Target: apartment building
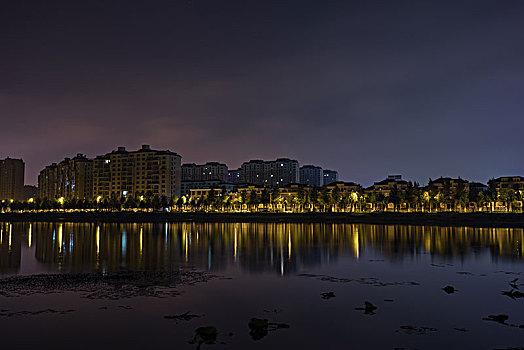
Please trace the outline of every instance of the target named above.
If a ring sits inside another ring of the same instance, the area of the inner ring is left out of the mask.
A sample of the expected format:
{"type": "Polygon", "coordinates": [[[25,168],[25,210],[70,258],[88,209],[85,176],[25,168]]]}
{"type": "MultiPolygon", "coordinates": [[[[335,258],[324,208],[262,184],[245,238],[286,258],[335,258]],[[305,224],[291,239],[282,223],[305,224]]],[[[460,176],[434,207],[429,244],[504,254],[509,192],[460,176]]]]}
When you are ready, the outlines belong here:
{"type": "Polygon", "coordinates": [[[41,198],[58,198],[84,200],[93,199],[93,161],[82,154],[78,153],[74,158],[66,158],[58,164],[54,163],[48,166],[41,171],[38,178],[39,189],[38,190],[38,196],[41,198]]]}
{"type": "Polygon", "coordinates": [[[226,164],[215,162],[207,162],[207,163],[199,165],[192,163],[182,164],[182,181],[200,181],[219,180],[224,182],[228,182],[228,168],[226,164]]]}
{"type": "Polygon", "coordinates": [[[9,157],[3,160],[0,160],[0,200],[24,200],[24,182],[25,164],[22,159],[14,159],[9,157]]]}
{"type": "Polygon", "coordinates": [[[43,199],[44,198],[52,199],[53,198],[57,198],[58,192],[58,165],[55,163],[50,164],[52,165],[47,166],[39,173],[38,180],[38,197],[43,199]]]}
{"type": "Polygon", "coordinates": [[[299,165],[298,161],[285,158],[280,158],[273,161],[253,160],[243,163],[241,169],[241,182],[245,184],[249,184],[261,186],[280,187],[292,183],[299,183],[299,165]]]}
{"type": "Polygon", "coordinates": [[[242,178],[241,173],[242,175],[242,170],[243,169],[239,168],[235,170],[229,170],[228,173],[228,182],[229,182],[236,185],[241,184],[242,178]]]}
{"type": "Polygon", "coordinates": [[[450,192],[455,193],[461,187],[465,192],[469,192],[469,181],[459,178],[441,177],[434,180],[430,180],[428,184],[427,188],[432,189],[438,192],[442,191],[444,189],[449,189],[450,192]]]}
{"type": "Polygon", "coordinates": [[[338,181],[338,172],[334,170],[323,169],[323,185],[328,185],[334,182],[338,181]]]}
{"type": "Polygon", "coordinates": [[[365,190],[368,192],[374,192],[378,194],[381,194],[386,197],[390,197],[391,191],[395,190],[400,191],[404,191],[408,188],[409,184],[406,180],[402,180],[401,175],[389,175],[386,179],[375,183],[370,187],[365,190]]]}
{"type": "Polygon", "coordinates": [[[505,177],[501,177],[494,179],[490,180],[489,183],[495,187],[497,191],[499,191],[503,189],[508,189],[510,188],[516,190],[524,190],[524,177],[520,176],[503,176],[505,177]]]}
{"type": "Polygon", "coordinates": [[[324,177],[323,170],[321,167],[310,165],[305,165],[300,168],[300,183],[307,185],[320,187],[324,185],[324,177]]]}
{"type": "Polygon", "coordinates": [[[95,198],[118,198],[130,196],[155,195],[166,196],[170,198],[180,196],[181,188],[181,156],[171,151],[152,150],[149,145],[143,145],[141,149],[134,151],[128,151],[123,147],[104,155],[99,156],[94,159],[93,170],[93,192],[95,198]]]}

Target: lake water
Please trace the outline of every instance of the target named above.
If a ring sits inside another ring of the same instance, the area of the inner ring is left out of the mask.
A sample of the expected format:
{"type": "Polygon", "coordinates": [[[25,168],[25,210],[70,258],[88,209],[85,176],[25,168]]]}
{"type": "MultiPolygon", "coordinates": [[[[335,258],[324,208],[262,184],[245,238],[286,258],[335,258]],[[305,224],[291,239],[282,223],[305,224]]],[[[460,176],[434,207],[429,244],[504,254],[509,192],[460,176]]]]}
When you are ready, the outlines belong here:
{"type": "Polygon", "coordinates": [[[0,333],[4,348],[158,348],[195,349],[201,343],[201,348],[271,349],[445,349],[503,349],[524,347],[524,230],[517,229],[347,224],[208,224],[186,223],[152,224],[38,223],[0,223],[0,333]]]}

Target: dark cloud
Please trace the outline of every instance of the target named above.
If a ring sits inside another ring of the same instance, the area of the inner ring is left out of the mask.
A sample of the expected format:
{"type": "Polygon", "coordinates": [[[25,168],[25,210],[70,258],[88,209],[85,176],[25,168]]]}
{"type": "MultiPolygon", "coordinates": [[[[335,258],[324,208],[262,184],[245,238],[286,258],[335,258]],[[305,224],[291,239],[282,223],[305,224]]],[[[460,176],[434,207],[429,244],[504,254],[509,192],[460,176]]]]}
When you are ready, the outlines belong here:
{"type": "Polygon", "coordinates": [[[44,1],[4,2],[0,11],[0,119],[0,156],[24,157],[28,182],[34,183],[38,172],[44,165],[81,152],[95,157],[122,144],[134,149],[143,143],[176,151],[188,162],[223,161],[232,168],[251,158],[293,157],[302,162],[338,169],[342,178],[368,184],[390,173],[401,173],[410,179],[425,183],[428,177],[458,176],[481,181],[504,174],[524,174],[522,98],[524,83],[524,26],[521,19],[523,1],[420,2],[416,1],[374,2],[366,1],[206,1],[44,1]]]}

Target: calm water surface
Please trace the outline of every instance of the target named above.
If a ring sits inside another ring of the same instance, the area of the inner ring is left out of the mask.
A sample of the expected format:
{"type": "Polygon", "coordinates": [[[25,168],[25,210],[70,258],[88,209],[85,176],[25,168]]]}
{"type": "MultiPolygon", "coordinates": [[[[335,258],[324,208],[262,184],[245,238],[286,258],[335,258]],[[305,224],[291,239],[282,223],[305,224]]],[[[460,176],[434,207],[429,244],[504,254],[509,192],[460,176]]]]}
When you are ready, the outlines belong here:
{"type": "Polygon", "coordinates": [[[215,344],[202,344],[202,348],[254,348],[293,349],[297,348],[352,349],[502,349],[524,347],[524,293],[524,240],[523,229],[452,228],[414,226],[293,224],[191,224],[0,223],[0,331],[3,346],[13,348],[159,348],[194,349],[198,345],[189,343],[198,327],[213,326],[218,332],[215,344]],[[274,323],[267,331],[251,331],[247,323],[255,317],[274,323]],[[507,315],[497,321],[489,320],[489,315],[507,315]],[[447,294],[442,288],[449,285],[457,290],[447,294]],[[366,301],[377,308],[363,307],[366,301]],[[289,325],[279,329],[275,324],[289,325]]]}

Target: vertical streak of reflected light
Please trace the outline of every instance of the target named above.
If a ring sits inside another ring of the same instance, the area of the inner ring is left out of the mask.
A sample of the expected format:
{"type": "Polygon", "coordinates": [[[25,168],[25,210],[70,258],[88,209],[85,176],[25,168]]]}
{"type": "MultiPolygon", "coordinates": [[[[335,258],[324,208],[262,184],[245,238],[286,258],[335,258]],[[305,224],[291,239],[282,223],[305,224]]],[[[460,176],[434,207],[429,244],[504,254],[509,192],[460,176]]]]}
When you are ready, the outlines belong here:
{"type": "Polygon", "coordinates": [[[10,224],[9,227],[9,234],[8,239],[9,251],[11,251],[12,239],[12,224],[10,224]]]}
{"type": "Polygon", "coordinates": [[[238,239],[237,235],[238,235],[236,227],[235,226],[234,243],[234,261],[237,262],[237,251],[238,245],[237,241],[238,239]]]}
{"type": "Polygon", "coordinates": [[[140,238],[139,247],[140,257],[142,257],[143,251],[143,229],[141,226],[140,231],[140,238]]]}
{"type": "Polygon", "coordinates": [[[359,234],[358,229],[357,229],[353,236],[353,240],[355,256],[358,261],[359,258],[359,234]]]}
{"type": "Polygon", "coordinates": [[[126,265],[126,261],[127,245],[127,239],[126,230],[124,226],[122,233],[121,253],[122,256],[121,265],[124,266],[126,265]]]}
{"type": "Polygon", "coordinates": [[[96,233],[96,269],[100,268],[99,267],[99,260],[100,242],[100,228],[97,224],[96,233]]]}
{"type": "Polygon", "coordinates": [[[28,246],[31,247],[32,243],[32,224],[29,225],[28,240],[28,246]]]}
{"type": "Polygon", "coordinates": [[[283,250],[282,233],[282,231],[280,231],[278,232],[279,236],[279,241],[280,255],[281,271],[281,275],[285,274],[284,273],[284,267],[283,250]]]}
{"type": "Polygon", "coordinates": [[[188,260],[188,236],[187,232],[185,233],[184,234],[184,240],[183,244],[184,242],[185,254],[185,262],[189,261],[188,260]]]}
{"type": "Polygon", "coordinates": [[[292,250],[291,245],[292,247],[291,240],[291,236],[289,232],[288,235],[288,258],[290,261],[291,257],[291,248],[292,250]]]}
{"type": "Polygon", "coordinates": [[[97,260],[99,256],[100,244],[100,228],[101,227],[97,226],[96,235],[96,248],[97,260]]]}
{"type": "Polygon", "coordinates": [[[58,238],[59,252],[62,252],[62,231],[63,227],[62,224],[59,224],[58,234],[58,238]]]}

